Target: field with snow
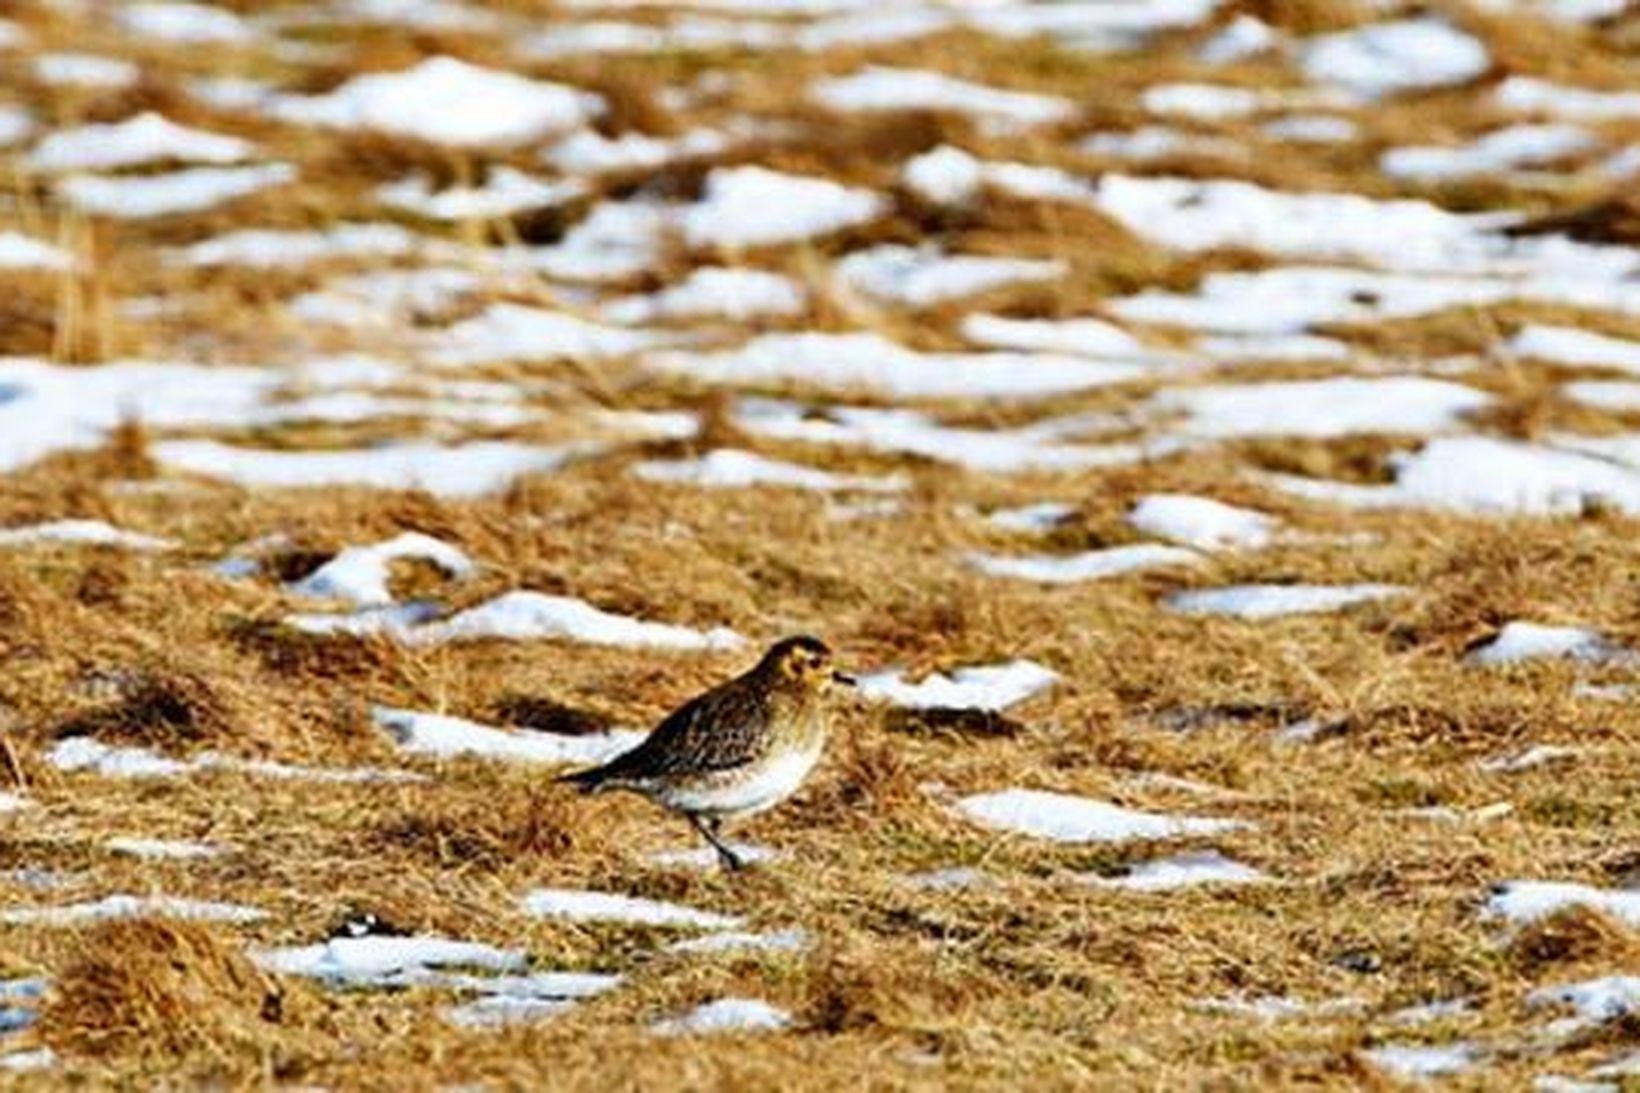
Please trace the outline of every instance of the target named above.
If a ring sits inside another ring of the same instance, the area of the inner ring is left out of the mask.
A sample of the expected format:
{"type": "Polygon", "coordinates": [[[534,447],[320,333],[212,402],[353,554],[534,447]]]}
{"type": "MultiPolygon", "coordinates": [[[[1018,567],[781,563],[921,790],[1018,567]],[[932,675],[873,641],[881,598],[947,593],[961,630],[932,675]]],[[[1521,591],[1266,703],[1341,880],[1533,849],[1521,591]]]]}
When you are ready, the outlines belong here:
{"type": "Polygon", "coordinates": [[[0,16],[0,1086],[344,1089],[1343,1088],[1426,1081],[1467,1089],[1623,1090],[1640,1078],[1640,10],[1619,0],[915,0],[109,2],[9,0],[0,16]],[[724,875],[685,824],[633,799],[576,797],[551,776],[627,749],[667,710],[799,632],[822,635],[861,679],[824,763],[794,802],[733,830],[753,868],[724,875]]]}

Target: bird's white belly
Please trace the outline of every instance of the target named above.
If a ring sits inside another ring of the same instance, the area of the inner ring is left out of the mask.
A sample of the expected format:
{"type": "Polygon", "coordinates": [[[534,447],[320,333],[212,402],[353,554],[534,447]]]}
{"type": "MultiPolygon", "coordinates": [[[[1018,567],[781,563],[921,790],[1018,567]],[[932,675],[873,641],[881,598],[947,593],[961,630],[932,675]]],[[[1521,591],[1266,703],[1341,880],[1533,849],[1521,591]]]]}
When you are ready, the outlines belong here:
{"type": "Polygon", "coordinates": [[[683,811],[725,816],[747,815],[768,809],[793,794],[800,786],[817,763],[823,750],[823,742],[816,742],[812,747],[768,759],[712,785],[697,785],[669,792],[665,803],[670,807],[683,811]]]}

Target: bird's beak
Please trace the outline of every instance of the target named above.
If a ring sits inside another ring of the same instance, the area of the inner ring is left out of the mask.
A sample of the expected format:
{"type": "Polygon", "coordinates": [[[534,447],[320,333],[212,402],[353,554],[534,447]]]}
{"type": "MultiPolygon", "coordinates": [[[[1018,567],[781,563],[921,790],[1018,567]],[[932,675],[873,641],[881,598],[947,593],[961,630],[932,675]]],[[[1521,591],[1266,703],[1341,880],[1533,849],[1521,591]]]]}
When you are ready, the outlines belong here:
{"type": "Polygon", "coordinates": [[[833,671],[832,676],[833,680],[838,683],[846,686],[853,687],[857,686],[858,681],[856,677],[839,671],[833,671]]]}

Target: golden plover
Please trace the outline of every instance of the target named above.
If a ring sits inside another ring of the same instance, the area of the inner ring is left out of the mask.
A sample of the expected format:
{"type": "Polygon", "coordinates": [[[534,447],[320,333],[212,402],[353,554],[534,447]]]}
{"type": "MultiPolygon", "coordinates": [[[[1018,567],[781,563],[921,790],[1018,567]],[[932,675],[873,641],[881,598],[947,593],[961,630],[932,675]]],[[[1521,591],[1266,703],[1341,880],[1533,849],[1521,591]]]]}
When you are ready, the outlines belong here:
{"type": "Polygon", "coordinates": [[[604,765],[560,778],[586,791],[625,790],[643,795],[666,809],[683,814],[717,852],[724,867],[739,870],[745,862],[724,843],[719,833],[723,820],[754,814],[775,806],[797,790],[820,758],[830,729],[831,710],[828,698],[834,684],[852,685],[855,680],[833,668],[831,649],[813,637],[791,637],[774,644],[752,669],[701,694],[671,713],[641,744],[604,765]]]}

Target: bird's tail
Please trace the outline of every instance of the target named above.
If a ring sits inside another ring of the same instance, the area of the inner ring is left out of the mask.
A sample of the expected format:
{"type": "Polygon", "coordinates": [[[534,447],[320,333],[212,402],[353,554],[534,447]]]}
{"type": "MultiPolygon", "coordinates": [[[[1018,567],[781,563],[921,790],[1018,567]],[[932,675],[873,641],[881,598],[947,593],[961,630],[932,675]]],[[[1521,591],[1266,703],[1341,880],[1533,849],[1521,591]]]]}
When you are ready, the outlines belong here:
{"type": "Polygon", "coordinates": [[[604,788],[607,771],[605,767],[600,766],[573,772],[558,776],[554,781],[575,786],[583,793],[592,793],[604,788]]]}

